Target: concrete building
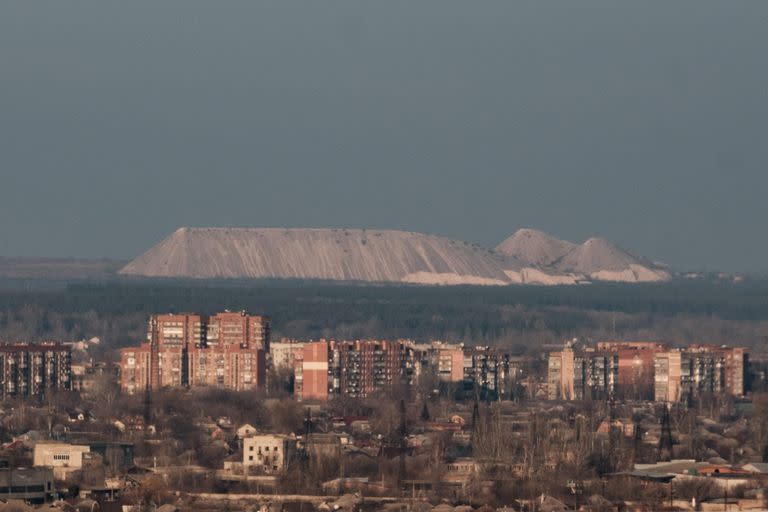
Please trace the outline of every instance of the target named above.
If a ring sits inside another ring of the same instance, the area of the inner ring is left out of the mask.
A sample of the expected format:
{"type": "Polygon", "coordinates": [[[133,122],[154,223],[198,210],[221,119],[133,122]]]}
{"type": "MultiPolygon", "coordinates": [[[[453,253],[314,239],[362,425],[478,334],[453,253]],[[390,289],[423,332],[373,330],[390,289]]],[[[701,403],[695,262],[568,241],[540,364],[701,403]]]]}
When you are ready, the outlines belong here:
{"type": "Polygon", "coordinates": [[[268,317],[252,315],[242,312],[226,312],[209,316],[197,314],[177,314],[153,315],[149,321],[147,342],[138,347],[131,347],[121,350],[121,388],[130,394],[150,388],[193,386],[217,386],[235,390],[246,390],[264,386],[266,375],[266,355],[269,349],[270,322],[268,317]]]}
{"type": "Polygon", "coordinates": [[[550,353],[548,361],[548,399],[553,400],[561,399],[570,400],[575,399],[574,386],[576,374],[575,373],[575,356],[573,348],[568,344],[559,352],[550,353]]]}
{"type": "Polygon", "coordinates": [[[653,398],[654,386],[655,355],[668,349],[663,343],[648,341],[605,341],[597,343],[596,352],[614,355],[616,368],[615,375],[616,379],[614,393],[616,397],[637,400],[649,400],[653,398]]]}
{"type": "Polygon", "coordinates": [[[404,345],[398,342],[371,340],[343,341],[322,341],[306,343],[295,357],[295,370],[294,393],[298,400],[326,400],[332,396],[367,397],[399,381],[403,375],[404,345]]]}
{"type": "Polygon", "coordinates": [[[243,439],[243,466],[250,470],[269,474],[282,472],[289,466],[296,452],[296,437],[274,434],[261,434],[251,436],[243,439]]]}
{"type": "Polygon", "coordinates": [[[55,479],[65,480],[73,472],[82,469],[84,461],[87,456],[90,452],[90,447],[86,445],[76,445],[67,443],[47,442],[40,442],[35,444],[33,454],[33,465],[36,467],[45,467],[52,468],[55,479]]]}
{"type": "Polygon", "coordinates": [[[137,347],[131,347],[125,348],[120,351],[121,358],[120,367],[120,383],[123,391],[132,394],[146,390],[149,386],[150,366],[150,347],[148,342],[137,347]]]}
{"type": "Polygon", "coordinates": [[[464,347],[461,345],[450,345],[439,343],[435,343],[430,349],[434,351],[437,360],[436,369],[438,378],[440,382],[458,383],[465,379],[465,364],[464,347]]]}
{"type": "Polygon", "coordinates": [[[0,468],[0,496],[4,500],[21,500],[28,503],[39,504],[54,500],[55,491],[53,469],[44,467],[34,467],[32,468],[0,468]]]}
{"type": "Polygon", "coordinates": [[[396,342],[371,340],[334,342],[330,344],[331,356],[329,360],[329,374],[332,378],[330,392],[335,395],[355,397],[366,397],[383,390],[389,386],[398,382],[402,376],[403,344],[396,342]]]}
{"type": "Polygon", "coordinates": [[[509,378],[509,356],[491,347],[467,347],[436,342],[428,345],[419,345],[407,340],[388,341],[383,340],[331,341],[322,340],[305,344],[294,355],[294,393],[298,400],[326,400],[333,396],[367,397],[395,385],[416,385],[429,373],[435,378],[429,384],[452,383],[469,390],[477,389],[484,395],[495,399],[505,395],[509,378]]]}
{"type": "Polygon", "coordinates": [[[707,345],[693,345],[680,349],[669,349],[657,342],[622,342],[612,341],[598,343],[595,348],[589,347],[576,350],[568,344],[562,351],[549,353],[548,367],[548,398],[553,399],[580,400],[585,399],[603,399],[613,397],[635,400],[651,400],[674,402],[700,396],[705,393],[725,393],[735,396],[742,396],[746,392],[748,357],[745,349],[707,345]]]}
{"type": "Polygon", "coordinates": [[[681,398],[681,391],[682,353],[678,350],[672,350],[670,351],[660,352],[656,354],[654,363],[655,367],[654,384],[654,397],[655,401],[664,402],[678,402],[681,398]]]}
{"type": "Polygon", "coordinates": [[[294,368],[296,356],[300,353],[306,343],[293,340],[284,339],[279,342],[274,342],[270,343],[270,348],[269,352],[270,360],[270,368],[275,370],[286,369],[290,369],[294,368]]]}
{"type": "Polygon", "coordinates": [[[47,391],[71,389],[71,349],[61,343],[46,342],[29,344],[25,343],[7,344],[0,344],[0,387],[3,397],[12,396],[28,397],[33,396],[42,396],[47,391]]]}
{"type": "Polygon", "coordinates": [[[508,355],[492,347],[486,346],[475,346],[473,347],[464,347],[463,379],[465,390],[477,390],[484,398],[495,400],[505,396],[507,392],[509,365],[508,355]]]}

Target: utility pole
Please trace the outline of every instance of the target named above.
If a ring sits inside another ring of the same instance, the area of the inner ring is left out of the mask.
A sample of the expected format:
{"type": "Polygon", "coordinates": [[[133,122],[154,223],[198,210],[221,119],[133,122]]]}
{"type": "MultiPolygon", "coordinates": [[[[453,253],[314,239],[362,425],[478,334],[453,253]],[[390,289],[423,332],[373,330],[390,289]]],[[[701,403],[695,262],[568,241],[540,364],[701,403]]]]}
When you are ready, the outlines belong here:
{"type": "Polygon", "coordinates": [[[659,442],[659,447],[658,460],[671,460],[673,453],[673,441],[671,429],[671,422],[669,408],[665,403],[662,413],[661,424],[661,434],[659,442]]]}
{"type": "Polygon", "coordinates": [[[406,411],[405,401],[401,398],[400,405],[400,425],[399,432],[400,436],[399,449],[399,460],[398,483],[398,493],[402,488],[403,482],[405,477],[406,465],[405,457],[407,448],[407,434],[406,411]]]}

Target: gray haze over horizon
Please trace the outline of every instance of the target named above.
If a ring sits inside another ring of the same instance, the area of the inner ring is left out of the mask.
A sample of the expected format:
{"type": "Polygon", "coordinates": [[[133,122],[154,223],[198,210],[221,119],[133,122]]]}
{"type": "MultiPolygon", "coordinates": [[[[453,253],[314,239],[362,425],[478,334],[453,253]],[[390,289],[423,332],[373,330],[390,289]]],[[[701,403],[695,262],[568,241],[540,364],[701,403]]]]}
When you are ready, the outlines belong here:
{"type": "Polygon", "coordinates": [[[4,2],[0,7],[0,256],[60,256],[133,258],[181,226],[352,227],[420,231],[494,246],[520,227],[533,227],[574,242],[600,235],[637,254],[684,269],[768,272],[763,222],[768,218],[768,65],[768,1],[625,2],[584,0],[577,2],[404,0],[345,2],[142,0],[131,2],[4,2]]]}

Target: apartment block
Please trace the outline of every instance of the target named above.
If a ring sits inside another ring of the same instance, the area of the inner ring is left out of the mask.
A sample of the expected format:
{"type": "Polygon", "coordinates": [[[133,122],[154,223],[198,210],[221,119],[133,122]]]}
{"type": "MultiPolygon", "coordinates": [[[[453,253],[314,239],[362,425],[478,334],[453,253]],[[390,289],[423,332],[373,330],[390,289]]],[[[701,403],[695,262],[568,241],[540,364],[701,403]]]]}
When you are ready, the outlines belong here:
{"type": "Polygon", "coordinates": [[[121,388],[131,394],[149,388],[196,386],[216,386],[236,390],[246,390],[264,386],[266,373],[266,355],[269,349],[270,322],[269,317],[226,311],[212,316],[197,314],[171,314],[153,315],[148,322],[147,342],[137,347],[131,347],[121,350],[121,388]]]}
{"type": "Polygon", "coordinates": [[[550,353],[548,363],[548,395],[550,399],[561,399],[572,400],[616,398],[636,400],[650,400],[674,402],[706,393],[725,393],[735,396],[742,396],[746,391],[748,355],[743,348],[720,347],[707,345],[692,345],[679,349],[669,349],[663,344],[655,342],[630,342],[612,341],[599,343],[594,347],[583,347],[577,350],[570,344],[560,351],[550,353]]]}
{"type": "Polygon", "coordinates": [[[405,346],[403,342],[397,342],[374,340],[336,341],[322,341],[305,343],[303,348],[295,354],[295,367],[294,393],[298,400],[326,400],[334,396],[367,397],[385,389],[392,384],[404,381],[405,346]]]}
{"type": "Polygon", "coordinates": [[[371,340],[330,342],[329,369],[330,384],[329,393],[336,395],[355,397],[366,397],[383,390],[388,386],[398,382],[403,374],[403,363],[404,345],[398,342],[371,340]]]}
{"type": "Polygon", "coordinates": [[[71,390],[71,349],[63,344],[52,342],[30,344],[25,343],[7,344],[0,344],[0,388],[3,396],[18,396],[22,397],[41,396],[50,390],[71,390]]]}
{"type": "MultiPolygon", "coordinates": [[[[548,361],[548,398],[551,400],[563,399],[568,400],[576,399],[574,387],[577,384],[575,366],[575,354],[573,348],[568,344],[562,351],[550,353],[548,361]]],[[[579,385],[583,380],[583,373],[579,371],[579,385]]]]}
{"type": "Polygon", "coordinates": [[[472,347],[464,347],[464,361],[463,368],[465,388],[476,389],[483,397],[497,399],[508,393],[507,384],[509,368],[509,359],[507,355],[492,347],[486,346],[476,346],[472,347]]]}
{"type": "Polygon", "coordinates": [[[429,348],[434,352],[434,356],[436,360],[436,368],[437,376],[440,382],[444,382],[457,383],[463,381],[465,377],[465,363],[464,348],[461,346],[436,343],[429,348]]]}
{"type": "Polygon", "coordinates": [[[329,390],[340,385],[340,381],[331,381],[331,387],[329,387],[329,357],[334,357],[329,352],[329,342],[324,341],[312,342],[303,344],[302,348],[295,353],[294,360],[294,394],[298,400],[319,400],[323,401],[328,399],[329,390]]]}
{"type": "Polygon", "coordinates": [[[303,348],[305,342],[300,342],[296,340],[283,339],[278,342],[271,342],[269,352],[269,368],[277,370],[286,369],[290,369],[294,367],[296,358],[303,348]]]}
{"type": "Polygon", "coordinates": [[[682,352],[679,350],[672,350],[657,353],[655,357],[654,366],[654,397],[655,401],[664,402],[677,402],[681,400],[682,380],[682,352]]]}
{"type": "Polygon", "coordinates": [[[396,384],[412,386],[428,375],[433,375],[431,383],[449,383],[470,390],[477,390],[484,396],[497,398],[507,392],[507,382],[509,378],[509,357],[492,347],[467,347],[436,342],[430,344],[418,345],[408,340],[388,341],[384,340],[322,341],[308,342],[294,354],[294,393],[298,400],[326,400],[334,396],[367,397],[396,384]]]}

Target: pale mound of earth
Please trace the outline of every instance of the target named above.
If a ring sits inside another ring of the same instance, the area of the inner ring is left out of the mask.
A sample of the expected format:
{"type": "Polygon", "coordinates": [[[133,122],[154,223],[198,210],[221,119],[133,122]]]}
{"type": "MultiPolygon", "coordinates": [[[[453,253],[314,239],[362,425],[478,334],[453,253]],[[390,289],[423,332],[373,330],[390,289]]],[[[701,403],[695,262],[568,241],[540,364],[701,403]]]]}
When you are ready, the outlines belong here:
{"type": "Polygon", "coordinates": [[[142,277],[216,279],[287,279],[437,285],[485,285],[494,286],[510,284],[563,285],[579,284],[589,280],[632,282],[666,281],[671,276],[662,267],[635,256],[602,239],[594,238],[579,246],[530,229],[520,230],[497,247],[495,251],[464,242],[427,234],[389,230],[338,229],[234,228],[181,228],[122,268],[120,274],[142,277]]]}
{"type": "Polygon", "coordinates": [[[561,258],[576,247],[576,244],[558,239],[540,231],[529,229],[520,229],[496,247],[496,251],[506,256],[515,258],[530,265],[539,266],[547,266],[561,258]]]}
{"type": "Polygon", "coordinates": [[[182,228],[121,269],[122,274],[153,277],[228,278],[273,278],[376,282],[433,281],[446,282],[507,284],[508,280],[500,265],[501,259],[489,250],[463,242],[419,233],[383,230],[331,229],[232,228],[182,228]]]}
{"type": "MultiPolygon", "coordinates": [[[[591,238],[567,254],[556,263],[556,267],[563,271],[584,274],[589,276],[600,273],[607,276],[606,272],[622,273],[628,270],[631,274],[633,268],[644,268],[653,273],[653,264],[631,254],[608,241],[600,238],[591,238]]],[[[620,281],[626,281],[622,277],[620,281]]]]}

